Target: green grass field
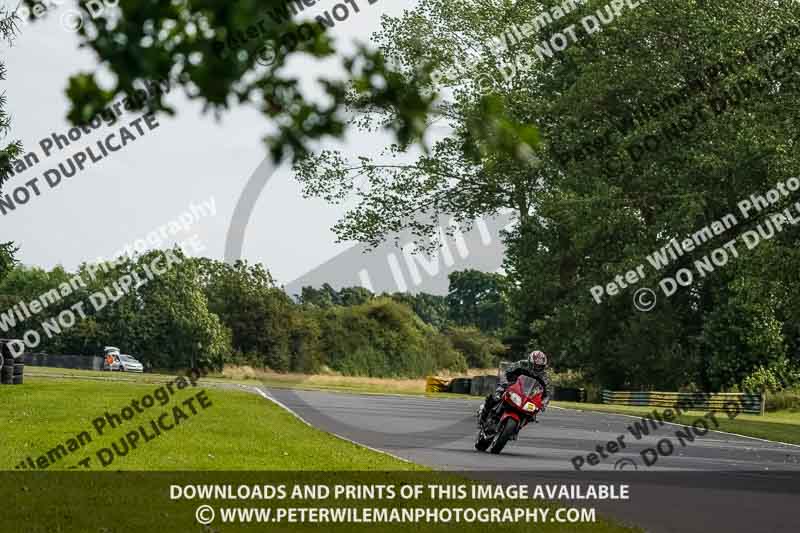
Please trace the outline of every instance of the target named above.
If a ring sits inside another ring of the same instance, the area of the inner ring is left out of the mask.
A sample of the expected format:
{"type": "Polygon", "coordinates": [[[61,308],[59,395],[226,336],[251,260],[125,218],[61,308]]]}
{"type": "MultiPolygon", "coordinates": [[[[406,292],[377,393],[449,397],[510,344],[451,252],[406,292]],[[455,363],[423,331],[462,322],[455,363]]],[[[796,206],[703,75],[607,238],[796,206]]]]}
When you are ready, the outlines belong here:
{"type": "MultiPolygon", "coordinates": [[[[8,470],[0,487],[0,501],[17,501],[0,512],[0,531],[236,531],[243,530],[318,531],[320,527],[336,532],[407,531],[411,524],[337,524],[333,525],[283,524],[215,525],[214,529],[203,529],[193,520],[199,501],[170,499],[171,484],[221,484],[262,486],[269,484],[337,484],[470,483],[449,473],[435,472],[350,443],[303,424],[287,412],[256,394],[237,390],[231,385],[204,383],[175,392],[168,404],[149,408],[117,428],[99,437],[91,422],[108,411],[116,412],[160,388],[169,377],[121,375],[125,381],[107,381],[108,374],[82,376],[88,380],[27,376],[25,385],[0,387],[2,446],[0,470],[8,470]],[[115,460],[107,469],[95,463],[93,469],[64,470],[116,442],[126,433],[182,403],[204,389],[211,404],[180,422],[177,426],[115,460]],[[27,456],[35,460],[84,430],[92,436],[92,442],[61,458],[42,472],[14,470],[27,456]]],[[[365,499],[349,502],[350,508],[376,505],[390,508],[451,506],[532,508],[531,503],[500,500],[432,500],[424,498],[407,502],[365,499]]],[[[514,529],[523,532],[591,531],[600,533],[641,531],[611,522],[598,515],[596,522],[515,524],[514,529]]],[[[430,532],[492,532],[502,525],[462,523],[413,525],[430,532]]],[[[242,507],[321,506],[320,501],[255,501],[210,503],[242,507]]],[[[558,504],[536,502],[535,507],[554,511],[558,504]]],[[[328,506],[341,507],[343,502],[326,500],[328,506]]]]}
{"type": "MultiPolygon", "coordinates": [[[[107,468],[115,470],[379,470],[410,470],[418,467],[351,444],[297,422],[293,416],[257,395],[240,391],[206,387],[211,406],[203,410],[196,406],[197,413],[149,442],[143,443],[123,457],[117,457],[107,468]]],[[[204,388],[201,380],[197,389],[190,387],[176,393],[173,401],[163,407],[156,405],[114,430],[109,429],[98,435],[91,422],[108,411],[118,412],[132,401],[154,391],[159,384],[28,378],[25,385],[17,387],[0,387],[0,404],[14,407],[0,411],[5,453],[0,456],[0,468],[12,469],[27,457],[36,458],[83,431],[89,431],[93,442],[53,464],[52,469],[65,469],[76,464],[86,456],[92,456],[95,469],[104,468],[93,460],[98,449],[110,447],[123,436],[204,388]]],[[[169,419],[164,419],[165,425],[172,425],[169,419]]],[[[191,409],[182,407],[188,415],[191,409]]]]}

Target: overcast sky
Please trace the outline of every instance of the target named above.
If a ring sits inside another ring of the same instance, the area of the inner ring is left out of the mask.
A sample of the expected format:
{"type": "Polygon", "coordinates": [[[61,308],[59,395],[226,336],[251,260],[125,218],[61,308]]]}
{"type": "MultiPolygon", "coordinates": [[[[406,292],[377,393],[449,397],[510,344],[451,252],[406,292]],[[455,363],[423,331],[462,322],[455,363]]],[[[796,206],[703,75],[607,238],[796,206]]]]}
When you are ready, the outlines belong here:
{"type": "MultiPolygon", "coordinates": [[[[245,183],[267,154],[261,141],[270,125],[262,115],[246,105],[226,114],[219,123],[177,92],[168,99],[179,111],[177,118],[159,117],[159,127],[53,189],[44,186],[42,195],[1,218],[0,240],[12,240],[20,244],[19,258],[26,264],[49,268],[59,264],[72,269],[79,263],[108,255],[179,216],[190,204],[215,199],[217,216],[200,220],[185,237],[197,232],[207,249],[206,256],[222,260],[226,234],[231,214],[245,183]]],[[[64,91],[69,75],[96,67],[92,53],[78,49],[76,36],[63,28],[62,18],[72,7],[67,0],[63,6],[53,10],[47,18],[25,27],[11,49],[4,43],[2,60],[7,65],[8,79],[2,84],[14,122],[8,140],[22,140],[27,151],[37,149],[40,140],[54,132],[66,133],[69,128],[65,116],[68,105],[64,91]]],[[[263,262],[281,283],[286,284],[350,246],[336,243],[329,229],[340,213],[322,201],[301,199],[298,186],[284,167],[274,176],[258,202],[246,235],[243,253],[247,260],[263,262]]],[[[378,28],[381,14],[397,14],[413,2],[380,2],[366,8],[332,30],[340,43],[365,40],[378,28]]],[[[7,182],[3,191],[5,195],[34,177],[62,161],[71,153],[65,150],[7,182]]],[[[350,153],[363,153],[385,145],[378,136],[351,135],[343,145],[350,153]]],[[[326,67],[305,59],[297,59],[291,66],[291,72],[319,72],[326,67]]],[[[78,140],[74,145],[77,151],[115,130],[113,126],[78,140]]],[[[332,2],[323,2],[308,12],[317,13],[332,2]]]]}

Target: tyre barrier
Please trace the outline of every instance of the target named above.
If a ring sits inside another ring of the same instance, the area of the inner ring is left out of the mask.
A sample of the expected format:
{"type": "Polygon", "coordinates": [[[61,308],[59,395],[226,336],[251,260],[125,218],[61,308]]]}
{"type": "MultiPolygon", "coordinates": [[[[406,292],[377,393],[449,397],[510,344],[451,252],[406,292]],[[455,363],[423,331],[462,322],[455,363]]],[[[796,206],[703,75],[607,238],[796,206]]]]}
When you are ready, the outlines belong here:
{"type": "Polygon", "coordinates": [[[474,376],[470,383],[470,388],[469,395],[477,396],[481,394],[482,389],[485,376],[474,376]]]}
{"type": "Polygon", "coordinates": [[[448,380],[443,379],[432,376],[429,376],[426,381],[426,392],[448,392],[449,384],[448,380]]]}
{"type": "Polygon", "coordinates": [[[471,386],[472,379],[468,378],[456,378],[450,381],[448,392],[459,394],[470,394],[471,386]]]}
{"type": "Polygon", "coordinates": [[[692,393],[640,391],[614,391],[602,390],[602,403],[607,404],[613,404],[641,406],[666,407],[670,408],[679,407],[683,410],[708,410],[721,411],[734,405],[738,406],[740,412],[751,414],[763,414],[764,400],[763,395],[759,393],[706,393],[702,392],[692,393]]]}
{"type": "Polygon", "coordinates": [[[3,366],[0,370],[0,384],[5,385],[9,385],[13,383],[14,373],[14,367],[13,363],[10,364],[6,361],[3,366]]]}
{"type": "Polygon", "coordinates": [[[477,396],[486,396],[495,390],[498,380],[497,376],[493,375],[487,375],[483,376],[476,376],[472,378],[456,378],[448,380],[431,376],[427,377],[426,382],[426,392],[447,392],[477,396]]]}
{"type": "Polygon", "coordinates": [[[498,377],[495,375],[487,375],[483,377],[482,386],[477,395],[483,396],[487,396],[493,392],[494,392],[497,387],[498,381],[498,377]]]}
{"type": "Polygon", "coordinates": [[[24,378],[24,369],[25,365],[21,357],[17,359],[14,358],[8,346],[9,343],[14,341],[4,339],[0,339],[0,385],[23,384],[24,378]]]}
{"type": "Polygon", "coordinates": [[[585,403],[587,400],[587,391],[583,388],[569,388],[555,387],[554,389],[553,400],[557,401],[561,401],[585,403]]]}

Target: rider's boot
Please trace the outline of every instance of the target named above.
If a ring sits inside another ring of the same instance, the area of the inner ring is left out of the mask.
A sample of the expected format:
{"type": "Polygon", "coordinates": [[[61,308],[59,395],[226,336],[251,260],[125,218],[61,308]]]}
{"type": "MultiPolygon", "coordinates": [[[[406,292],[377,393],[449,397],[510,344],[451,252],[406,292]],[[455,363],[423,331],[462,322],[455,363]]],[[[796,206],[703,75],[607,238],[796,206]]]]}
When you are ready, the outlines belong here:
{"type": "Polygon", "coordinates": [[[479,425],[483,425],[486,421],[494,405],[494,404],[490,395],[484,402],[479,409],[478,413],[479,417],[478,416],[479,425]]]}

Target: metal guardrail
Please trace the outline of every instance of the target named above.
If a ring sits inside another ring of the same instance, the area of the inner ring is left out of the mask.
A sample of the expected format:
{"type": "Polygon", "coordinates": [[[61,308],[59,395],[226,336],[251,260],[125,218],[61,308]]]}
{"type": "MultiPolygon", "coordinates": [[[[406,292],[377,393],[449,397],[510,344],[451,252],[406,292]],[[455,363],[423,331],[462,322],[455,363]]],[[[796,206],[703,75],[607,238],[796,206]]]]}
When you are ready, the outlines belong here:
{"type": "Polygon", "coordinates": [[[614,404],[636,406],[644,406],[680,408],[684,410],[713,410],[720,411],[737,407],[740,412],[752,414],[764,414],[764,396],[759,393],[689,393],[642,391],[616,391],[602,390],[602,403],[607,404],[614,404]]]}
{"type": "Polygon", "coordinates": [[[103,357],[95,356],[73,355],[49,354],[27,353],[22,356],[26,365],[33,366],[40,366],[58,368],[88,370],[103,370],[103,357]]]}

